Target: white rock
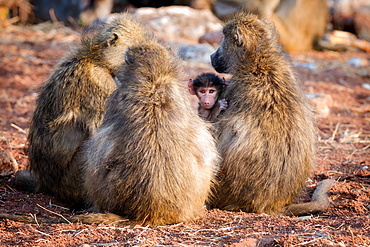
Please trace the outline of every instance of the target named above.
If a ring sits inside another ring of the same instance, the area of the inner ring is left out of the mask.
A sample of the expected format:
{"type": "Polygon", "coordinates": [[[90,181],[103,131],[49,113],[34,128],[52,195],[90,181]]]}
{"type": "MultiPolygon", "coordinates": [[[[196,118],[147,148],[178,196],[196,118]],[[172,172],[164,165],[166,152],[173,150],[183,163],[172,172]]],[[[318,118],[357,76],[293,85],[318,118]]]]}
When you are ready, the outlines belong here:
{"type": "Polygon", "coordinates": [[[2,176],[2,177],[11,175],[17,172],[18,170],[18,165],[16,161],[13,157],[11,153],[4,149],[0,148],[0,176],[2,176]]]}
{"type": "Polygon", "coordinates": [[[347,63],[354,67],[360,67],[367,66],[369,63],[367,59],[360,58],[358,57],[353,57],[355,58],[351,58],[347,60],[347,63]]]}
{"type": "Polygon", "coordinates": [[[138,8],[133,14],[136,18],[153,31],[156,36],[163,40],[168,41],[189,44],[197,44],[200,37],[208,32],[215,31],[220,31],[222,28],[222,24],[220,20],[212,14],[211,10],[198,10],[185,6],[168,6],[170,7],[152,8],[138,8]]]}
{"type": "Polygon", "coordinates": [[[192,45],[181,45],[178,49],[178,54],[183,60],[187,61],[191,61],[197,63],[210,63],[210,56],[215,50],[215,48],[209,44],[203,43],[204,44],[192,45]]]}

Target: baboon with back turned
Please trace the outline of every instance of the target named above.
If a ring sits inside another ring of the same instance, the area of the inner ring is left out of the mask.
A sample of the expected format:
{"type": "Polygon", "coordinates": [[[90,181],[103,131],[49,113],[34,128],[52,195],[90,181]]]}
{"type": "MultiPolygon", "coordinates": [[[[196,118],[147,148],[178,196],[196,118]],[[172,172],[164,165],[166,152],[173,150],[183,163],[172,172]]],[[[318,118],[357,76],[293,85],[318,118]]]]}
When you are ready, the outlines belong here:
{"type": "Polygon", "coordinates": [[[83,205],[84,198],[83,194],[80,167],[76,161],[76,155],[79,151],[81,145],[89,136],[93,134],[102,122],[105,111],[106,100],[116,87],[114,77],[124,61],[123,56],[128,46],[140,42],[145,36],[145,30],[126,13],[108,18],[94,27],[83,36],[80,45],[67,57],[61,60],[47,81],[42,85],[40,93],[37,99],[35,112],[31,120],[28,138],[29,148],[29,157],[31,174],[35,176],[38,184],[36,190],[47,192],[52,194],[72,207],[79,207],[83,205]]]}
{"type": "Polygon", "coordinates": [[[131,220],[145,224],[158,225],[190,221],[199,216],[209,198],[218,160],[218,156],[213,137],[209,130],[209,125],[198,116],[192,109],[185,92],[178,78],[179,69],[174,54],[154,40],[139,45],[130,47],[126,55],[126,64],[118,78],[122,83],[111,96],[107,107],[107,111],[103,122],[96,134],[84,146],[83,151],[85,186],[89,200],[93,205],[94,209],[101,212],[110,212],[127,217],[131,220]]]}
{"type": "Polygon", "coordinates": [[[301,191],[312,170],[315,152],[315,130],[311,108],[298,84],[289,56],[282,48],[278,41],[278,35],[273,25],[269,21],[258,19],[255,15],[240,13],[223,27],[224,38],[219,48],[211,57],[213,67],[220,73],[229,73],[233,76],[230,81],[224,96],[229,103],[228,110],[222,113],[216,121],[216,135],[218,139],[218,149],[222,160],[213,205],[220,208],[235,211],[241,210],[254,213],[283,214],[307,213],[325,209],[329,202],[326,192],[330,189],[333,181],[328,179],[320,185],[321,196],[315,194],[312,203],[304,204],[300,208],[288,206],[301,191]]]}

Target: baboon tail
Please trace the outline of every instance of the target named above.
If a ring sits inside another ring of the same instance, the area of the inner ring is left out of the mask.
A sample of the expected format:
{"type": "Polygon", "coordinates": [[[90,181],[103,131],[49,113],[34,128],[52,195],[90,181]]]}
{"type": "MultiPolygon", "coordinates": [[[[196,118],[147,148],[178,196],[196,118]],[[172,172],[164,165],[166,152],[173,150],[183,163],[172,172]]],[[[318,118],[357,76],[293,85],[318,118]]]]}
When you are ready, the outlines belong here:
{"type": "Polygon", "coordinates": [[[19,170],[15,175],[14,182],[14,186],[19,189],[21,190],[30,192],[35,193],[38,188],[37,187],[38,185],[38,181],[36,177],[31,171],[27,170],[19,170]]]}
{"type": "Polygon", "coordinates": [[[317,184],[317,186],[312,196],[312,198],[310,202],[299,204],[293,204],[289,205],[284,208],[283,215],[292,216],[300,216],[305,215],[314,214],[327,209],[330,203],[329,197],[328,194],[327,194],[332,187],[334,185],[335,181],[334,179],[325,179],[317,184]]]}
{"type": "Polygon", "coordinates": [[[70,217],[65,217],[61,215],[59,218],[39,218],[31,216],[6,214],[0,214],[0,219],[6,219],[14,221],[19,222],[30,224],[34,224],[47,225],[65,223],[70,224],[74,223],[91,224],[110,224],[123,226],[124,225],[135,225],[135,222],[130,221],[118,215],[110,213],[94,213],[83,215],[77,215],[70,217]]]}

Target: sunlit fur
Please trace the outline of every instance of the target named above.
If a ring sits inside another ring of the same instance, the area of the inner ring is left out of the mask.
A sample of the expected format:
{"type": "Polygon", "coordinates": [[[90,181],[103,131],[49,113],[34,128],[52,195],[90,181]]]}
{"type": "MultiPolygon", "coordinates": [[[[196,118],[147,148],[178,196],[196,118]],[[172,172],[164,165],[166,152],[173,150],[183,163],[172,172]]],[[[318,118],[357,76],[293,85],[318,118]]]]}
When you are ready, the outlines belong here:
{"type": "Polygon", "coordinates": [[[218,156],[214,140],[206,124],[191,108],[185,89],[179,80],[178,63],[171,51],[154,41],[131,47],[126,56],[126,64],[118,78],[123,84],[111,95],[108,105],[107,112],[102,125],[98,131],[84,147],[86,163],[84,171],[86,179],[85,183],[90,201],[96,210],[103,212],[110,212],[118,214],[143,224],[160,225],[189,221],[194,219],[202,213],[205,203],[209,198],[218,160],[218,156]]]}
{"type": "Polygon", "coordinates": [[[128,45],[132,45],[141,41],[145,35],[143,28],[127,14],[123,14],[108,18],[83,36],[81,42],[71,54],[60,61],[48,80],[42,85],[36,104],[36,108],[32,118],[28,137],[30,168],[39,181],[38,190],[49,192],[72,207],[83,204],[83,199],[80,167],[76,164],[75,157],[81,145],[96,129],[101,123],[103,119],[107,97],[115,90],[116,84],[113,78],[118,67],[120,68],[124,61],[123,57],[128,45]]]}
{"type": "Polygon", "coordinates": [[[315,149],[315,131],[312,111],[299,85],[289,57],[278,42],[278,36],[272,23],[258,19],[255,15],[241,13],[224,26],[223,31],[225,37],[219,49],[212,56],[212,64],[218,72],[227,72],[233,75],[225,92],[225,98],[229,103],[229,107],[224,113],[220,115],[216,124],[219,152],[222,158],[221,168],[218,176],[219,182],[216,192],[214,206],[224,209],[236,211],[242,210],[248,212],[273,214],[280,213],[286,205],[291,203],[295,197],[302,189],[310,174],[313,164],[315,149]]]}

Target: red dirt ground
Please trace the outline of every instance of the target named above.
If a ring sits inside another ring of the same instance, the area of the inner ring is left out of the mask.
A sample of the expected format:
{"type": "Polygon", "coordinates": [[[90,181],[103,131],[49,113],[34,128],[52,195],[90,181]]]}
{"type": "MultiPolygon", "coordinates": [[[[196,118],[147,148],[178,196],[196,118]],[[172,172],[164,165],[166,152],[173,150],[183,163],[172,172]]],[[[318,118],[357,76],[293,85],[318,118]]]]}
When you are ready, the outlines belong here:
{"type": "MultiPolygon", "coordinates": [[[[192,222],[160,227],[140,226],[122,227],[111,225],[62,224],[49,226],[34,224],[26,224],[0,219],[0,246],[194,246],[370,246],[370,85],[370,66],[354,67],[347,63],[348,59],[355,57],[361,59],[369,64],[370,54],[362,53],[307,52],[307,53],[291,54],[306,93],[323,93],[331,95],[334,102],[328,117],[317,119],[319,140],[315,171],[305,190],[296,201],[301,202],[308,200],[317,182],[327,178],[333,178],[337,180],[335,187],[329,192],[332,203],[327,211],[314,216],[300,217],[271,216],[216,210],[205,211],[202,217],[192,222]],[[314,70],[300,66],[305,63],[317,65],[314,70]]],[[[26,139],[30,116],[34,109],[37,90],[41,83],[46,80],[54,65],[70,48],[78,39],[78,32],[65,27],[48,24],[40,24],[36,26],[23,27],[11,26],[1,30],[0,38],[0,147],[11,152],[22,170],[28,165],[26,139]]],[[[73,215],[64,205],[51,196],[17,191],[12,185],[12,177],[0,178],[0,213],[32,215],[36,218],[67,216],[73,215]]],[[[184,86],[189,78],[206,71],[212,71],[211,67],[184,63],[184,86]]]]}

